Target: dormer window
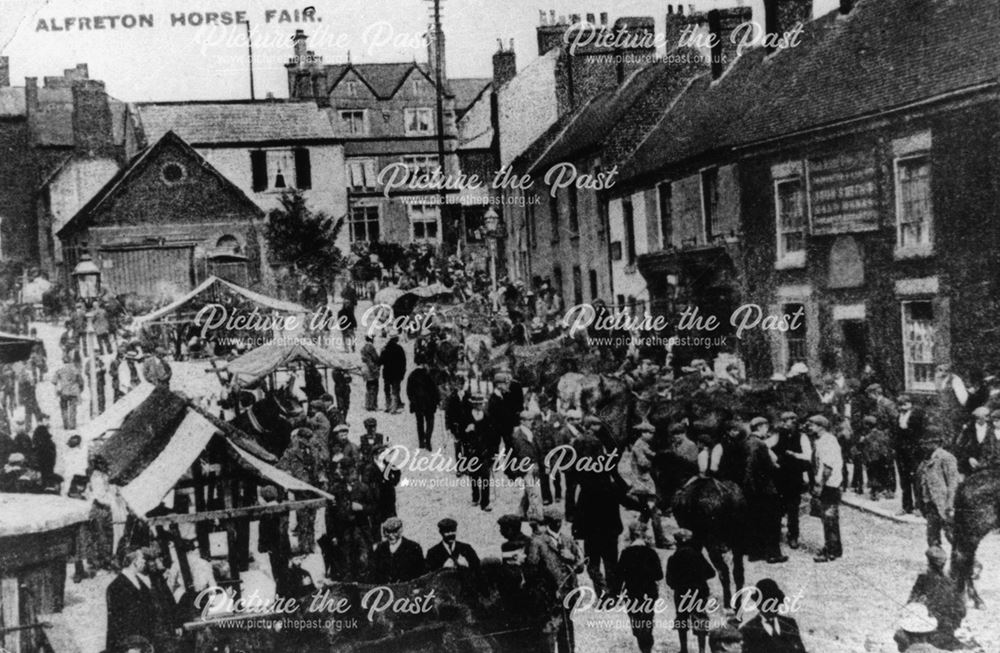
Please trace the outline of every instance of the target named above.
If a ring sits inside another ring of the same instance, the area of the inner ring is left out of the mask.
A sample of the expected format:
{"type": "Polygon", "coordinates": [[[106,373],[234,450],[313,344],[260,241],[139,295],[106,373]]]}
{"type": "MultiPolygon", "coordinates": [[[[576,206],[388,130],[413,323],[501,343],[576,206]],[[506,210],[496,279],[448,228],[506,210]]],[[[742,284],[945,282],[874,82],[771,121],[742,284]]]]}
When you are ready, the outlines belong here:
{"type": "Polygon", "coordinates": [[[405,129],[407,135],[419,135],[432,133],[433,129],[433,118],[434,116],[432,108],[408,108],[404,109],[405,129]]]}

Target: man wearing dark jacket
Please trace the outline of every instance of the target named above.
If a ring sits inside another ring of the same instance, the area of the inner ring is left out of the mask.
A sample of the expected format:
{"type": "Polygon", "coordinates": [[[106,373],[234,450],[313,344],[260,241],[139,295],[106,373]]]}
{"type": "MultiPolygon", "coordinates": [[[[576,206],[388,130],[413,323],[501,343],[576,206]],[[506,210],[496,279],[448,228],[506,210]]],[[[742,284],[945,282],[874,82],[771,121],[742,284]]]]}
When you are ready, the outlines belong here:
{"type": "Polygon", "coordinates": [[[658,555],[646,539],[646,524],[636,521],[629,525],[630,545],[623,549],[617,564],[618,580],[614,593],[619,596],[623,595],[628,602],[628,610],[632,631],[641,653],[650,653],[653,647],[654,605],[659,596],[658,585],[663,576],[658,555]]]}
{"type": "Polygon", "coordinates": [[[396,517],[392,517],[383,522],[382,529],[385,539],[376,546],[369,559],[368,574],[370,583],[393,583],[409,581],[425,574],[426,568],[423,552],[419,544],[402,536],[403,522],[396,517]]]}
{"type": "Polygon", "coordinates": [[[793,618],[779,613],[779,608],[785,602],[785,596],[774,580],[763,579],[756,584],[758,592],[755,598],[759,602],[758,615],[745,624],[740,629],[743,635],[743,653],[805,653],[806,650],[802,641],[798,625],[793,618]]]}
{"type": "Polygon", "coordinates": [[[106,648],[109,652],[118,650],[130,636],[140,636],[152,641],[155,634],[155,607],[150,580],[145,574],[145,559],[142,548],[130,550],[126,555],[122,571],[109,585],[106,591],[107,619],[107,629],[106,648]]]}
{"type": "Polygon", "coordinates": [[[406,388],[410,411],[415,414],[416,418],[418,441],[418,446],[429,451],[431,450],[431,436],[433,432],[435,415],[440,399],[439,390],[429,371],[421,361],[409,375],[406,388]]]}
{"type": "Polygon", "coordinates": [[[443,540],[428,550],[426,559],[427,569],[431,571],[446,567],[461,567],[477,569],[480,563],[479,558],[472,546],[466,543],[457,541],[457,522],[449,517],[439,521],[438,529],[443,540]]]}
{"type": "Polygon", "coordinates": [[[369,412],[377,411],[378,385],[379,372],[380,366],[379,355],[373,343],[373,337],[368,334],[365,338],[365,343],[361,350],[362,366],[363,364],[362,374],[365,381],[365,410],[369,412]]]}
{"type": "Polygon", "coordinates": [[[471,409],[469,402],[469,392],[463,392],[464,383],[460,377],[451,381],[451,392],[445,400],[444,415],[446,429],[454,439],[456,460],[460,460],[467,455],[465,451],[466,435],[465,430],[471,419],[470,415],[471,409]]]}
{"type": "Polygon", "coordinates": [[[402,410],[400,392],[400,387],[406,372],[406,354],[398,340],[398,336],[393,333],[381,353],[378,361],[382,368],[382,373],[387,405],[386,410],[391,413],[397,413],[402,410]]]}
{"type": "Polygon", "coordinates": [[[804,477],[811,469],[812,447],[807,435],[800,432],[797,415],[793,412],[788,411],[781,414],[777,434],[777,441],[772,448],[777,457],[777,466],[776,484],[780,497],[781,509],[786,518],[787,542],[793,550],[799,548],[799,524],[801,496],[806,488],[804,477]]]}
{"type": "Polygon", "coordinates": [[[897,398],[899,413],[897,424],[893,434],[893,444],[899,476],[900,487],[902,494],[902,512],[907,515],[914,511],[914,490],[916,470],[920,461],[920,444],[923,438],[926,425],[925,413],[919,408],[913,406],[912,398],[904,394],[897,398]]]}

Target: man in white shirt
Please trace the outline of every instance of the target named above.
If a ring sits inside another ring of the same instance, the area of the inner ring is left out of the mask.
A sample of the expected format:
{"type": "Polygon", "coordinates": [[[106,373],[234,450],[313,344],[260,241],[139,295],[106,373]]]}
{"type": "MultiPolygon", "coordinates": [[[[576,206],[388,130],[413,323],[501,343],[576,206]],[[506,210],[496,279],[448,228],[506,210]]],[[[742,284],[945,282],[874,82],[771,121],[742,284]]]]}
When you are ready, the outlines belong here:
{"type": "Polygon", "coordinates": [[[812,496],[819,501],[823,526],[825,546],[814,560],[819,563],[832,561],[842,556],[842,547],[839,524],[839,505],[841,498],[843,459],[840,445],[835,436],[831,433],[829,420],[821,415],[813,415],[806,424],[813,443],[814,459],[814,485],[812,489],[812,496]]]}
{"type": "Polygon", "coordinates": [[[449,517],[439,521],[438,528],[442,541],[429,549],[426,557],[427,569],[432,570],[443,568],[453,568],[462,567],[475,569],[479,567],[480,561],[478,556],[471,545],[457,540],[457,522],[449,517]]]}

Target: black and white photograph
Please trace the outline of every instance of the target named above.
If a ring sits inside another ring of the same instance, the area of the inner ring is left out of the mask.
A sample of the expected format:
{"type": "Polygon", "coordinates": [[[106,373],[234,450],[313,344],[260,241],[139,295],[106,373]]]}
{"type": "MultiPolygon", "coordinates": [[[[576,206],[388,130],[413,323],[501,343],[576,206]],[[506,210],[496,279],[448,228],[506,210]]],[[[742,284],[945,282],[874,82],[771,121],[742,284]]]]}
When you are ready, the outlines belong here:
{"type": "Polygon", "coordinates": [[[0,0],[0,653],[1000,653],[1000,0],[13,0],[0,0]]]}

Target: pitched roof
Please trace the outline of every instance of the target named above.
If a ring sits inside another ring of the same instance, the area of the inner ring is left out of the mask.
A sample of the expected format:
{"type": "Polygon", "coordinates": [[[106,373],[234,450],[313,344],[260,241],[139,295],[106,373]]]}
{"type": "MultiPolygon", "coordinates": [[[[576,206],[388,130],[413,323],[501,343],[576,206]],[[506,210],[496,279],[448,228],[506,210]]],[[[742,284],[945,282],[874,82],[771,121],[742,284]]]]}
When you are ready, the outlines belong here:
{"type": "Polygon", "coordinates": [[[667,62],[656,62],[634,73],[622,85],[596,96],[593,100],[577,110],[571,123],[533,167],[535,172],[546,169],[559,162],[571,159],[575,155],[600,146],[613,140],[619,141],[619,146],[627,151],[636,144],[641,132],[627,128],[635,121],[648,117],[649,111],[654,110],[656,106],[645,106],[638,110],[640,101],[647,100],[646,104],[656,104],[658,100],[664,110],[683,87],[678,85],[673,78],[680,76],[686,79],[690,77],[681,67],[667,62]],[[654,95],[653,89],[674,86],[673,92],[654,95]]]}
{"type": "Polygon", "coordinates": [[[323,67],[326,73],[326,93],[330,92],[336,85],[349,71],[353,71],[372,91],[380,99],[388,99],[392,97],[414,69],[418,70],[432,83],[428,68],[425,64],[419,64],[415,62],[398,62],[394,63],[329,64],[323,67]]]}
{"type": "Polygon", "coordinates": [[[1000,70],[995,63],[1000,59],[1000,14],[993,3],[976,0],[858,0],[852,12],[844,17],[836,10],[806,25],[797,46],[781,50],[769,57],[760,47],[746,52],[714,85],[707,75],[695,83],[620,171],[623,181],[719,148],[740,147],[902,107],[918,101],[998,82],[1000,70]]]}
{"type": "Polygon", "coordinates": [[[242,190],[210,164],[190,145],[172,131],[168,131],[154,144],[140,151],[107,182],[56,234],[57,236],[75,229],[106,201],[120,193],[129,179],[138,175],[160,150],[171,144],[179,145],[187,154],[200,163],[203,169],[220,179],[222,183],[245,200],[247,206],[259,213],[263,212],[242,190]]]}
{"type": "Polygon", "coordinates": [[[459,115],[465,112],[482,94],[492,83],[492,79],[488,78],[456,78],[449,79],[447,83],[455,99],[455,108],[459,115]]]}
{"type": "Polygon", "coordinates": [[[192,145],[224,143],[334,139],[335,135],[327,114],[313,103],[270,101],[255,101],[221,102],[142,103],[134,104],[134,112],[138,117],[147,144],[157,142],[167,131],[172,131],[192,145]]]}

